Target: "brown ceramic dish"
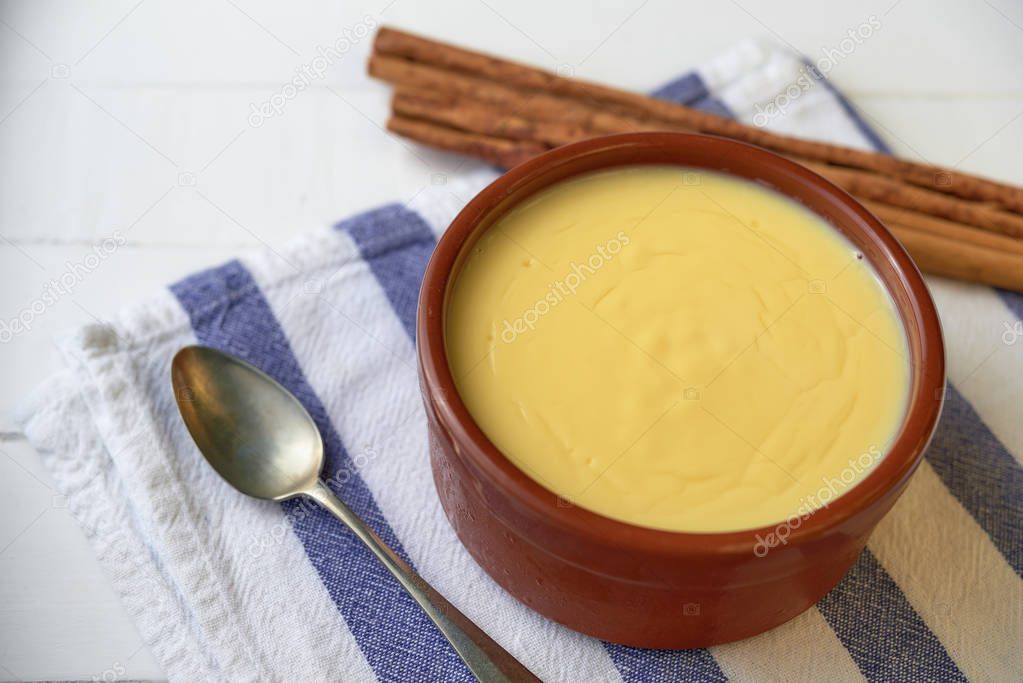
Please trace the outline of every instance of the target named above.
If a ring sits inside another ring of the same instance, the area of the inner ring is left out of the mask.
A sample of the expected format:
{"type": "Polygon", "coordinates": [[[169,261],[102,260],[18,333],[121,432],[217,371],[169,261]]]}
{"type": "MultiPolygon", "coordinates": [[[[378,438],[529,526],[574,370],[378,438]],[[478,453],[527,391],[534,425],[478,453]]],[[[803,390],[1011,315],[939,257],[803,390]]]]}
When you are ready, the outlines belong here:
{"type": "Polygon", "coordinates": [[[486,571],[515,597],[539,612],[578,631],[617,643],[654,648],[704,647],[752,636],[785,622],[810,607],[837,584],[864,548],[868,535],[904,489],[934,430],[942,405],[945,371],[942,335],[931,297],[910,257],[880,222],[845,192],[809,170],[762,149],[722,138],[668,133],[638,133],[594,139],[562,147],[517,166],[488,186],[461,211],[440,241],[426,271],[419,302],[417,329],[420,380],[428,417],[431,460],[436,486],[444,509],[463,544],[486,571]],[[766,551],[760,540],[779,530],[779,525],[731,533],[678,533],[637,527],[567,504],[515,467],[481,432],[458,395],[445,355],[443,316],[448,287],[460,264],[460,257],[497,218],[526,197],[564,178],[611,167],[638,164],[671,164],[709,169],[764,183],[816,212],[843,233],[870,261],[895,301],[907,334],[911,368],[910,400],[903,424],[889,452],[862,482],[790,530],[787,540],[766,551]]]}

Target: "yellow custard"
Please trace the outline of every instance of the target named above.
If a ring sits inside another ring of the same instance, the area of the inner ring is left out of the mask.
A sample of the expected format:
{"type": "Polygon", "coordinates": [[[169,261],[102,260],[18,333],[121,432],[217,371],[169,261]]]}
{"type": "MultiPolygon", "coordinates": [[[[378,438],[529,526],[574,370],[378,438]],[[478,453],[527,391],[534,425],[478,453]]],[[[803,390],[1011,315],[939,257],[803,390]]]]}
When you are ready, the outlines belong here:
{"type": "Polygon", "coordinates": [[[809,513],[847,491],[880,461],[900,426],[908,396],[909,372],[905,334],[892,302],[867,262],[832,227],[797,203],[757,184],[718,174],[668,166],[642,166],[595,173],[557,184],[518,206],[485,233],[462,261],[448,296],[445,317],[446,351],[459,393],[481,429],[506,456],[539,483],[569,501],[605,516],[648,527],[687,532],[723,532],[767,526],[809,513]]]}

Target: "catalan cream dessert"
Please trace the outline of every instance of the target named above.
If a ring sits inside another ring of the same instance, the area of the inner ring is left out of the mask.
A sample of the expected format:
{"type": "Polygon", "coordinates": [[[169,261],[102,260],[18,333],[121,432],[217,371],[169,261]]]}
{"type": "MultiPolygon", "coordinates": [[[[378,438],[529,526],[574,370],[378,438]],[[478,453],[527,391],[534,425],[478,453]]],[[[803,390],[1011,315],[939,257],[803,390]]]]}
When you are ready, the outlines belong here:
{"type": "Polygon", "coordinates": [[[850,490],[878,464],[900,428],[909,395],[909,365],[905,334],[894,305],[866,259],[821,217],[765,186],[717,173],[671,166],[634,166],[594,173],[558,183],[521,203],[488,229],[458,263],[445,308],[445,348],[459,394],[482,431],[517,467],[570,504],[634,525],[681,532],[728,532],[796,522],[850,490]]]}

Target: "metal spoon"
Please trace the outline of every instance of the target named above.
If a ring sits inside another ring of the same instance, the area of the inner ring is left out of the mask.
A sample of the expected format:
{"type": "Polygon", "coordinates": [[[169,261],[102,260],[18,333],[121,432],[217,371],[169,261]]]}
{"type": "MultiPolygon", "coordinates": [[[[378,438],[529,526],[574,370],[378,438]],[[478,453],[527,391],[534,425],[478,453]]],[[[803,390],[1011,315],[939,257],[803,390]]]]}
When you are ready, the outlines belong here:
{"type": "Polygon", "coordinates": [[[319,478],[323,460],[322,438],[310,415],[292,394],[266,374],[238,358],[208,347],[191,346],[181,349],[173,358],[171,372],[177,405],[190,434],[210,465],[237,490],[253,497],[279,501],[303,495],[313,499],[345,524],[371,551],[413,597],[480,681],[539,681],[525,667],[445,599],[402,560],[319,478]]]}

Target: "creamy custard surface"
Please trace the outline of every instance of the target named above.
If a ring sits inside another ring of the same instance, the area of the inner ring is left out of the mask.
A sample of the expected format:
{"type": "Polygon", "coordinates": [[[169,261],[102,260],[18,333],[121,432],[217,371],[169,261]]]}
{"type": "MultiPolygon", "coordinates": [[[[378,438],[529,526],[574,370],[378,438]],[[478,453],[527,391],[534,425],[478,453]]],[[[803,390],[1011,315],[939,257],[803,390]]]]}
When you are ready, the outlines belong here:
{"type": "Polygon", "coordinates": [[[909,372],[905,333],[892,302],[863,256],[822,219],[791,200],[757,184],[717,174],[676,167],[645,166],[599,172],[557,184],[520,205],[489,229],[463,260],[449,292],[445,313],[445,346],[458,391],[480,428],[515,465],[565,500],[611,518],[652,528],[691,532],[725,532],[767,526],[804,516],[848,491],[881,460],[901,424],[908,396],[909,372]]]}

